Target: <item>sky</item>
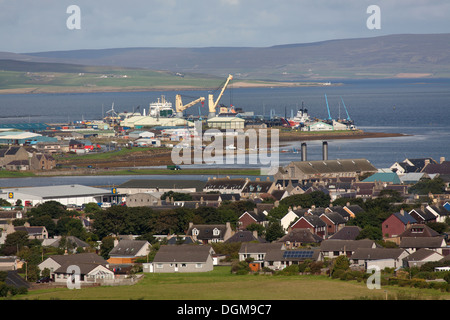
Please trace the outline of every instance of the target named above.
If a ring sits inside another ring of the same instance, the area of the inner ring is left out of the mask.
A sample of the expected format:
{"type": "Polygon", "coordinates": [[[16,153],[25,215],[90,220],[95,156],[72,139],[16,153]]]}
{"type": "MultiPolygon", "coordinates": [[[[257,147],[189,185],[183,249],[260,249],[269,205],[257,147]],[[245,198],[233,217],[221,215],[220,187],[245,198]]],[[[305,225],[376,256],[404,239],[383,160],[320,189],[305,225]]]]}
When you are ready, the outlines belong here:
{"type": "Polygon", "coordinates": [[[446,0],[243,0],[94,0],[0,0],[0,51],[23,53],[85,49],[94,49],[138,47],[266,47],[285,44],[306,43],[337,39],[372,37],[393,34],[450,33],[450,1],[446,0]],[[371,5],[378,5],[379,11],[366,12],[371,5]],[[67,10],[76,5],[80,11],[67,10]],[[372,28],[377,21],[379,28],[372,28]]]}

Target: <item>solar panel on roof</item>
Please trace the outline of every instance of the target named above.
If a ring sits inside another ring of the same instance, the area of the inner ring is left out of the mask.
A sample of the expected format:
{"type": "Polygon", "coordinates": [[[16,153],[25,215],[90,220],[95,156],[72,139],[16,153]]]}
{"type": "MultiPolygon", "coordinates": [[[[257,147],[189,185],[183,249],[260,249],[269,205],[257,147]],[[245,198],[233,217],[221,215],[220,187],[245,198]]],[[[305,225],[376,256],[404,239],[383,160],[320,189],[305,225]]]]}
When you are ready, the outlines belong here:
{"type": "Polygon", "coordinates": [[[285,251],[283,254],[283,258],[312,258],[314,252],[310,250],[304,251],[306,250],[296,250],[294,251],[285,251]]]}

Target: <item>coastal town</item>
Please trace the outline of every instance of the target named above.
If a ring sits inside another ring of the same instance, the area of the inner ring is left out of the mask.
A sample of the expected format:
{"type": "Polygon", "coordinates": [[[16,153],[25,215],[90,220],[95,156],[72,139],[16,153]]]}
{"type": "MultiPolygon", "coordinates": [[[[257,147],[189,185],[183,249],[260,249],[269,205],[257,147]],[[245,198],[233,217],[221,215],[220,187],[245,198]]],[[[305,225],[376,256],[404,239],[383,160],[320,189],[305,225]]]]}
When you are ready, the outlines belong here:
{"type": "MultiPolygon", "coordinates": [[[[211,175],[205,182],[193,175],[191,179],[167,179],[167,175],[189,172],[188,166],[176,166],[170,160],[171,150],[193,135],[192,129],[183,119],[174,117],[155,117],[159,120],[178,122],[159,126],[152,124],[130,127],[131,119],[142,121],[155,120],[142,115],[118,115],[98,122],[92,121],[67,125],[37,124],[4,125],[0,133],[0,164],[2,177],[80,175],[114,174],[114,169],[140,174],[139,166],[159,166],[160,174],[149,179],[133,179],[114,186],[89,186],[77,184],[22,187],[1,186],[0,237],[0,266],[5,275],[3,296],[22,294],[41,288],[133,285],[149,274],[210,272],[219,267],[228,266],[233,274],[274,274],[278,273],[315,274],[346,280],[367,280],[371,269],[382,270],[384,284],[397,284],[409,281],[409,286],[449,291],[450,249],[448,238],[450,219],[450,162],[444,158],[407,158],[386,168],[377,168],[366,158],[330,159],[327,141],[322,142],[322,160],[308,160],[306,143],[302,143],[297,160],[280,166],[273,175],[240,177],[211,175]]],[[[267,129],[267,123],[249,123],[239,116],[229,115],[218,117],[221,122],[215,128],[223,131],[257,127],[267,129]]],[[[320,130],[316,139],[358,138],[354,129],[335,131],[327,124],[330,129],[320,130]]],[[[307,130],[299,130],[295,127],[280,127],[292,141],[294,134],[300,142],[312,139],[307,130]]],[[[281,148],[282,152],[298,153],[293,150],[281,148]]]]}

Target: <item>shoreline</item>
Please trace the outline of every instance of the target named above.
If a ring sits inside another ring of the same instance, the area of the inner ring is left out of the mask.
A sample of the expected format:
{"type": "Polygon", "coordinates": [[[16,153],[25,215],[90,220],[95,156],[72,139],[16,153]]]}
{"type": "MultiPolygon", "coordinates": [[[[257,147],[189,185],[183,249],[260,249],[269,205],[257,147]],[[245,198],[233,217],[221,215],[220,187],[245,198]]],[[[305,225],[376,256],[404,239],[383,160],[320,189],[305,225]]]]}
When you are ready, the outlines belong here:
{"type": "MultiPolygon", "coordinates": [[[[143,92],[166,91],[183,91],[206,90],[213,90],[213,88],[190,86],[172,86],[150,87],[106,87],[108,86],[100,87],[40,87],[17,88],[11,89],[0,89],[0,95],[15,94],[47,94],[70,93],[90,93],[133,92],[143,92]]],[[[344,85],[341,83],[334,83],[330,85],[325,85],[320,82],[263,82],[259,83],[245,82],[240,81],[232,84],[233,88],[237,89],[248,88],[284,88],[307,87],[339,86],[344,85]]]]}

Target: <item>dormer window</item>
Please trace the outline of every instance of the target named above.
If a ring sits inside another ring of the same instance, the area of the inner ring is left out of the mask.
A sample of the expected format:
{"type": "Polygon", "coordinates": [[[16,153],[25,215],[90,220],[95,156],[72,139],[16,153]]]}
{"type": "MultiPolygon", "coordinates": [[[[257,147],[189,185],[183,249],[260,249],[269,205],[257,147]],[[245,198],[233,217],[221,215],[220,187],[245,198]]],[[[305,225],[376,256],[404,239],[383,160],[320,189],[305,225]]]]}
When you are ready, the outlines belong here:
{"type": "Polygon", "coordinates": [[[213,230],[213,235],[215,236],[219,236],[220,234],[220,230],[216,228],[213,230]]]}
{"type": "Polygon", "coordinates": [[[199,235],[199,230],[195,228],[192,230],[192,235],[197,236],[199,235]]]}

